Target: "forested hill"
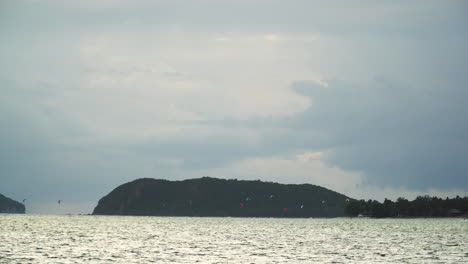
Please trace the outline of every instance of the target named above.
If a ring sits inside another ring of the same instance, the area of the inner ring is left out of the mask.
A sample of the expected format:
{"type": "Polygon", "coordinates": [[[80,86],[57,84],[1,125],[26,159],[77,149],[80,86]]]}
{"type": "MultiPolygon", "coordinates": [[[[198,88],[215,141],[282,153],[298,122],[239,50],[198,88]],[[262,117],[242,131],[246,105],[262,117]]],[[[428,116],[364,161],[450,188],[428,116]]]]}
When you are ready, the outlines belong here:
{"type": "Polygon", "coordinates": [[[159,180],[146,178],[133,181],[119,186],[100,200],[93,213],[95,215],[137,215],[160,216],[224,216],[247,217],[335,217],[344,215],[344,206],[348,198],[346,196],[319,186],[307,184],[282,184],[269,182],[255,181],[229,180],[206,177],[180,181],[159,180]]]}
{"type": "Polygon", "coordinates": [[[383,203],[373,200],[364,201],[366,200],[351,200],[345,204],[345,215],[352,216],[364,215],[377,218],[392,217],[441,217],[468,216],[468,197],[460,197],[441,199],[443,198],[433,197],[427,195],[425,196],[419,196],[412,201],[410,201],[404,198],[399,198],[394,202],[385,198],[383,203]]]}
{"type": "Polygon", "coordinates": [[[0,213],[19,213],[24,214],[25,212],[25,208],[24,204],[20,203],[9,198],[4,196],[5,195],[0,194],[0,213]]]}

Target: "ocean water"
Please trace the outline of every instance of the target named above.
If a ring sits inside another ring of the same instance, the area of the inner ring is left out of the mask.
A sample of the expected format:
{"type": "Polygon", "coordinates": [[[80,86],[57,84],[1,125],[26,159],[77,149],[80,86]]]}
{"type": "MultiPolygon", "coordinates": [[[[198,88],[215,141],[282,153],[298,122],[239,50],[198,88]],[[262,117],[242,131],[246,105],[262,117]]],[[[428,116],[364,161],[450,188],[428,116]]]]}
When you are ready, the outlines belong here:
{"type": "Polygon", "coordinates": [[[468,220],[460,219],[283,219],[265,218],[206,218],[182,217],[69,216],[12,215],[0,215],[0,263],[212,263],[414,263],[468,263],[468,220]]]}

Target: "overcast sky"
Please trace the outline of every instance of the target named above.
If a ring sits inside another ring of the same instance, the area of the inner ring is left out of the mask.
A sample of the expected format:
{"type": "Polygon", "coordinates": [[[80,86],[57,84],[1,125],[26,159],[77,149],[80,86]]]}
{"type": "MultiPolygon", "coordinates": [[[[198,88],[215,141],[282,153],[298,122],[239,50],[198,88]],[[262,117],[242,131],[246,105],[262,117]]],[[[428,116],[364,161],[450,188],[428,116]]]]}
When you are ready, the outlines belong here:
{"type": "Polygon", "coordinates": [[[2,0],[0,6],[0,193],[18,200],[26,199],[27,211],[33,213],[90,213],[101,197],[120,184],[142,177],[160,178],[177,180],[204,176],[271,181],[286,183],[310,183],[327,187],[355,198],[376,199],[404,197],[413,198],[421,193],[441,196],[468,195],[468,1],[305,1],[215,0],[186,1],[102,0],[64,1],[2,0]]]}

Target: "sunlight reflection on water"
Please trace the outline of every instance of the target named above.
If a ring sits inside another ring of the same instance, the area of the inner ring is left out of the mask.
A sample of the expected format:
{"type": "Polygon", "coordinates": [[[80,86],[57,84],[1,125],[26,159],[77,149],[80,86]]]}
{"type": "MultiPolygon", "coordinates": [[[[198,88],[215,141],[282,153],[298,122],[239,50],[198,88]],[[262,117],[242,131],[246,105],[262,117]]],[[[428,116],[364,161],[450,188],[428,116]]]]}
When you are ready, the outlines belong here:
{"type": "Polygon", "coordinates": [[[300,219],[246,218],[147,217],[94,216],[0,215],[0,263],[468,263],[468,221],[461,219],[300,219]]]}

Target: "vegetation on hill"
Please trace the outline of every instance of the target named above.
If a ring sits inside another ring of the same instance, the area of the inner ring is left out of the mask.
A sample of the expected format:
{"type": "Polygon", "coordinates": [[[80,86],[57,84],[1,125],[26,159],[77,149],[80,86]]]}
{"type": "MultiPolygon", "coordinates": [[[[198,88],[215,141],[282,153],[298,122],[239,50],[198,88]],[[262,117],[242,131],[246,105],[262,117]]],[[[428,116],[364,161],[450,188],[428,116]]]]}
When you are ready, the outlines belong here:
{"type": "Polygon", "coordinates": [[[100,200],[93,213],[97,215],[139,215],[162,216],[224,216],[247,217],[329,217],[344,216],[344,204],[349,198],[343,195],[319,186],[307,184],[296,185],[257,181],[228,180],[206,177],[180,181],[174,181],[150,179],[140,179],[121,185],[100,200]]]}
{"type": "Polygon", "coordinates": [[[0,213],[17,213],[24,214],[25,212],[25,208],[24,204],[20,203],[9,198],[4,196],[5,195],[0,194],[0,213]]]}
{"type": "Polygon", "coordinates": [[[442,199],[437,197],[423,196],[418,196],[415,200],[411,201],[404,198],[399,198],[394,202],[385,198],[383,203],[373,200],[351,200],[346,203],[345,210],[346,215],[351,216],[365,215],[367,216],[380,218],[387,217],[436,217],[459,216],[468,213],[468,197],[463,198],[459,197],[442,199]]]}

